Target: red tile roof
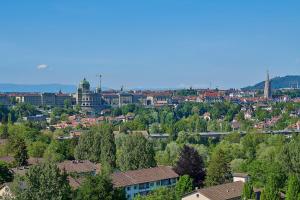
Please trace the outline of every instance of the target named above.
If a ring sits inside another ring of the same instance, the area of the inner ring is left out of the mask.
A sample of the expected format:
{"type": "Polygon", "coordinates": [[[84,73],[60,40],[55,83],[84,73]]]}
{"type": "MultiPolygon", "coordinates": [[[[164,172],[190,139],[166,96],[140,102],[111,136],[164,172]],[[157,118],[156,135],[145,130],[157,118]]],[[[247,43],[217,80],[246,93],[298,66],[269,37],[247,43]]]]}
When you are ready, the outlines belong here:
{"type": "Polygon", "coordinates": [[[79,178],[76,178],[76,179],[70,176],[68,176],[68,180],[70,185],[72,188],[72,189],[76,189],[75,190],[79,188],[82,183],[83,183],[84,179],[83,177],[79,178]]]}
{"type": "Polygon", "coordinates": [[[158,167],[150,168],[146,169],[134,170],[125,172],[121,172],[113,173],[112,176],[112,181],[114,185],[114,187],[122,187],[143,183],[152,182],[160,180],[168,179],[173,178],[178,178],[179,176],[178,174],[174,172],[172,168],[168,166],[160,166],[158,167]]]}
{"type": "Polygon", "coordinates": [[[57,165],[60,170],[64,170],[68,173],[87,173],[95,171],[95,172],[99,172],[101,167],[99,164],[95,164],[87,160],[81,161],[74,161],[68,160],[57,164],[57,165]]]}
{"type": "Polygon", "coordinates": [[[238,182],[234,182],[220,185],[200,189],[194,192],[195,193],[199,193],[211,200],[228,200],[237,198],[241,197],[243,189],[244,183],[239,181],[238,182]]]}

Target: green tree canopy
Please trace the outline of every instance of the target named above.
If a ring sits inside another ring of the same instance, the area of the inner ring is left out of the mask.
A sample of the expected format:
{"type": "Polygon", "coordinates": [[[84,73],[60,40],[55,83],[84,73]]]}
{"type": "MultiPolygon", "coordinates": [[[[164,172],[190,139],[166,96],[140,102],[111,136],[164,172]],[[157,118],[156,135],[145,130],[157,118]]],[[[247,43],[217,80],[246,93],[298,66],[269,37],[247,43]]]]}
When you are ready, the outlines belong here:
{"type": "Polygon", "coordinates": [[[212,154],[211,159],[208,165],[207,171],[207,175],[206,184],[211,186],[214,185],[222,184],[230,180],[232,176],[231,173],[229,160],[227,156],[223,150],[219,148],[216,148],[212,154]]]}
{"type": "Polygon", "coordinates": [[[12,181],[13,177],[13,175],[5,163],[0,161],[0,184],[4,184],[3,183],[12,181]]]}
{"type": "Polygon", "coordinates": [[[17,166],[24,166],[28,164],[27,162],[28,158],[27,149],[25,141],[21,138],[19,138],[15,141],[14,146],[14,156],[17,166]]]}
{"type": "Polygon", "coordinates": [[[288,186],[286,194],[286,200],[299,200],[300,198],[300,182],[299,177],[298,177],[294,175],[290,175],[288,179],[288,186]]]}
{"type": "Polygon", "coordinates": [[[156,162],[154,158],[155,154],[152,143],[147,140],[142,134],[137,133],[137,134],[124,135],[118,138],[117,147],[117,165],[119,169],[123,171],[139,169],[143,168],[147,168],[156,166],[156,162]]]}
{"type": "Polygon", "coordinates": [[[92,130],[81,135],[78,144],[75,149],[75,158],[81,160],[90,160],[95,162],[99,162],[104,165],[105,164],[106,164],[114,168],[115,167],[116,155],[116,147],[112,128],[110,125],[106,124],[101,124],[103,125],[97,126],[92,128],[92,130]]]}
{"type": "Polygon", "coordinates": [[[76,199],[81,200],[97,200],[101,199],[110,200],[126,200],[124,192],[123,193],[119,190],[114,190],[113,185],[111,182],[110,178],[106,175],[98,175],[94,176],[89,176],[80,187],[77,192],[76,199]]]}
{"type": "Polygon", "coordinates": [[[243,189],[242,198],[243,200],[247,200],[254,199],[255,197],[255,193],[254,193],[252,184],[248,182],[247,181],[244,185],[243,189]]]}
{"type": "Polygon", "coordinates": [[[14,191],[17,200],[39,200],[43,199],[60,200],[71,200],[71,189],[68,182],[66,173],[61,173],[57,166],[54,164],[45,163],[43,164],[37,165],[30,167],[29,171],[26,173],[24,177],[20,179],[16,179],[14,184],[15,186],[14,191]]]}
{"type": "Polygon", "coordinates": [[[264,193],[264,197],[265,199],[263,200],[280,200],[279,188],[277,184],[278,182],[279,181],[275,179],[278,178],[274,175],[272,175],[268,177],[267,184],[265,186],[264,193]]]}
{"type": "Polygon", "coordinates": [[[178,182],[176,184],[175,188],[176,198],[179,200],[181,200],[182,196],[187,193],[191,192],[193,189],[193,180],[187,175],[185,175],[180,177],[178,182]]]}

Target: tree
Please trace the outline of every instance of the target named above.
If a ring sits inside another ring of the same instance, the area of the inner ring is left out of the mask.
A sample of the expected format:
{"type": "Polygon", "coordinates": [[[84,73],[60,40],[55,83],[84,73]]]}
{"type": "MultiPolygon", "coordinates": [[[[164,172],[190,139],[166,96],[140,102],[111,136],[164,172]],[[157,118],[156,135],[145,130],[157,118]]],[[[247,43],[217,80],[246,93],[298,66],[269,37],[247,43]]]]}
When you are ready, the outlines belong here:
{"type": "Polygon", "coordinates": [[[264,190],[264,195],[265,199],[263,200],[280,200],[279,191],[279,189],[277,184],[278,180],[277,182],[276,177],[275,175],[271,175],[268,179],[264,190]]]}
{"type": "Polygon", "coordinates": [[[207,171],[207,175],[206,184],[210,186],[215,185],[222,184],[230,180],[232,175],[231,174],[230,165],[229,160],[227,156],[223,150],[219,148],[217,148],[212,154],[211,159],[208,165],[207,171]]]}
{"type": "Polygon", "coordinates": [[[156,154],[156,159],[158,164],[161,165],[168,165],[173,166],[175,165],[180,153],[180,148],[176,142],[170,142],[166,147],[164,151],[158,151],[156,154]]]}
{"type": "Polygon", "coordinates": [[[44,153],[44,158],[49,161],[54,162],[59,162],[66,159],[73,159],[73,148],[72,140],[61,140],[63,141],[57,140],[52,140],[52,141],[48,146],[44,153]]]}
{"type": "Polygon", "coordinates": [[[95,135],[93,132],[89,131],[84,134],[81,135],[79,139],[78,144],[75,149],[75,158],[79,160],[90,160],[95,162],[100,160],[100,153],[101,155],[100,148],[101,150],[101,145],[100,141],[101,139],[99,135],[95,135]]]}
{"type": "Polygon", "coordinates": [[[290,175],[288,179],[288,186],[286,194],[286,200],[299,200],[300,198],[300,184],[299,177],[298,177],[294,175],[290,175]]]}
{"type": "Polygon", "coordinates": [[[24,166],[28,164],[27,162],[28,158],[26,143],[25,143],[24,139],[20,138],[18,138],[15,143],[14,146],[15,151],[14,153],[14,157],[17,164],[17,166],[24,166]]]}
{"type": "Polygon", "coordinates": [[[71,200],[71,189],[68,182],[66,173],[61,173],[57,166],[54,164],[45,163],[43,164],[37,165],[30,167],[30,168],[23,178],[23,180],[16,179],[15,184],[15,188],[14,188],[17,200],[38,200],[42,199],[61,200],[71,200]]]}
{"type": "Polygon", "coordinates": [[[94,162],[99,162],[104,165],[108,165],[113,168],[115,167],[116,157],[116,148],[113,131],[111,125],[105,124],[101,124],[103,125],[97,126],[92,128],[92,130],[80,136],[78,144],[75,149],[75,158],[79,160],[90,160],[94,162]]]}
{"type": "Polygon", "coordinates": [[[7,166],[4,162],[0,162],[0,184],[4,184],[3,183],[12,181],[13,177],[13,175],[7,166]]]}
{"type": "Polygon", "coordinates": [[[138,195],[138,196],[133,199],[135,200],[172,200],[176,199],[175,193],[172,188],[162,187],[155,190],[146,196],[142,196],[138,195]]]}
{"type": "Polygon", "coordinates": [[[246,182],[243,187],[242,199],[245,200],[253,199],[255,198],[252,184],[248,182],[246,182]]]}
{"type": "Polygon", "coordinates": [[[284,146],[281,157],[282,163],[286,170],[289,172],[298,176],[300,176],[300,161],[299,163],[300,157],[300,137],[298,136],[289,143],[284,146]]]}
{"type": "Polygon", "coordinates": [[[100,163],[102,164],[106,164],[112,168],[114,168],[116,165],[116,149],[115,140],[112,128],[110,125],[104,125],[100,128],[100,132],[102,136],[101,139],[101,146],[100,163]]]}
{"type": "Polygon", "coordinates": [[[174,169],[176,173],[177,173],[182,176],[183,175],[189,175],[193,180],[194,187],[195,186],[203,186],[203,184],[205,177],[204,163],[202,157],[198,154],[197,150],[189,146],[185,145],[182,150],[180,154],[180,157],[174,169]]]}
{"type": "Polygon", "coordinates": [[[78,190],[78,192],[76,196],[76,199],[81,200],[97,200],[101,199],[110,200],[126,200],[124,192],[122,193],[121,194],[119,190],[114,190],[113,185],[111,182],[110,178],[106,175],[97,175],[95,176],[89,176],[84,182],[78,190]]]}
{"type": "Polygon", "coordinates": [[[8,130],[8,126],[6,123],[0,126],[0,138],[5,139],[7,139],[9,135],[8,130]]]}
{"type": "Polygon", "coordinates": [[[35,141],[37,142],[33,142],[28,148],[28,151],[29,155],[36,158],[41,157],[42,157],[47,147],[47,144],[41,141],[35,141]]]}
{"type": "Polygon", "coordinates": [[[193,180],[187,175],[183,175],[185,176],[181,176],[179,180],[176,184],[175,188],[176,198],[179,200],[181,200],[181,197],[185,194],[192,191],[193,189],[193,180]]]}
{"type": "Polygon", "coordinates": [[[138,133],[135,134],[125,135],[119,138],[118,137],[117,146],[117,165],[119,169],[123,171],[140,169],[143,168],[147,168],[156,166],[156,162],[154,158],[155,154],[152,143],[149,142],[142,134],[138,133]]]}

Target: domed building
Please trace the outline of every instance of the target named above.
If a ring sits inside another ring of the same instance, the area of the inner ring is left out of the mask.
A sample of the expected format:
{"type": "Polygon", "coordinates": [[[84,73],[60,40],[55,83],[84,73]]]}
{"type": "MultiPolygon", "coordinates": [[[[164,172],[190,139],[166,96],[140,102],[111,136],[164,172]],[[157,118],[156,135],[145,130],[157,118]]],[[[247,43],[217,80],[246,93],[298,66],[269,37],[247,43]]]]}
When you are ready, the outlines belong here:
{"type": "Polygon", "coordinates": [[[80,83],[77,91],[76,98],[76,103],[81,107],[82,111],[90,113],[95,113],[100,111],[102,106],[101,95],[101,91],[102,90],[98,89],[95,91],[91,91],[90,87],[90,83],[84,78],[80,83]]]}

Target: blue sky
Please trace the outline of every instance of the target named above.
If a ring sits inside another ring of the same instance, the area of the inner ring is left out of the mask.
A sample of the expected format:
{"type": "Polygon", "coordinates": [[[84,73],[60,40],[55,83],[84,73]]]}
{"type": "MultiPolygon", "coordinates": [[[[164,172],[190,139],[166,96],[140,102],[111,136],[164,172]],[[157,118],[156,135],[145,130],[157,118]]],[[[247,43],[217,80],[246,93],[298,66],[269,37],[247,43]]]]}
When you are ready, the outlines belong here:
{"type": "Polygon", "coordinates": [[[88,78],[93,86],[97,84],[96,73],[103,74],[103,84],[108,87],[117,88],[123,85],[127,88],[149,88],[202,87],[217,86],[223,88],[240,87],[255,83],[265,78],[265,73],[268,68],[272,76],[300,75],[300,1],[260,0],[157,0],[96,0],[81,1],[71,0],[34,0],[22,1],[9,0],[0,2],[0,83],[25,83],[29,84],[50,83],[76,84],[84,77],[88,78]]]}

